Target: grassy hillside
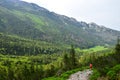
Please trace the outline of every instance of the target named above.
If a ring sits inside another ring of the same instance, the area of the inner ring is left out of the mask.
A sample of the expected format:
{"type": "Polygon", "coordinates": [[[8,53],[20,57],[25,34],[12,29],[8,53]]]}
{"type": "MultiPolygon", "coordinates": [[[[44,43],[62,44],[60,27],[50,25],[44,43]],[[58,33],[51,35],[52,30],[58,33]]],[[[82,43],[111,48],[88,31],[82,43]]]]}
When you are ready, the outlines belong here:
{"type": "Polygon", "coordinates": [[[35,4],[31,3],[29,3],[17,0],[0,0],[0,32],[2,32],[6,34],[15,35],[26,38],[31,39],[40,40],[48,42],[55,44],[57,43],[61,44],[65,44],[69,45],[73,44],[78,47],[85,48],[89,48],[98,45],[110,45],[115,43],[115,40],[116,38],[120,33],[119,31],[117,31],[100,26],[94,23],[89,24],[84,22],[79,22],[73,18],[70,18],[66,16],[57,14],[53,12],[51,12],[35,4]]]}

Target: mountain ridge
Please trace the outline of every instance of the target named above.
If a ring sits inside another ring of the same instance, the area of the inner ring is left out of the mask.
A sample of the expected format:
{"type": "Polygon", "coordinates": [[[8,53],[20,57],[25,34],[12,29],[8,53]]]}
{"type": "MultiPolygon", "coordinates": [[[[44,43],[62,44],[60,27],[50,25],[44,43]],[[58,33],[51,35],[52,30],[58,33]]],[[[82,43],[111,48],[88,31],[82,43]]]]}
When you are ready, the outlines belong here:
{"type": "Polygon", "coordinates": [[[17,0],[1,0],[0,3],[0,32],[7,34],[15,35],[31,39],[35,39],[44,41],[49,42],[55,44],[53,43],[70,44],[68,45],[73,44],[76,46],[81,47],[90,47],[98,45],[113,44],[114,44],[117,37],[118,35],[119,37],[120,33],[119,31],[110,29],[103,26],[100,26],[94,23],[88,23],[81,21],[81,22],[76,20],[75,18],[71,18],[64,15],[60,15],[53,12],[51,12],[48,10],[33,3],[28,3],[23,1],[17,0]]]}

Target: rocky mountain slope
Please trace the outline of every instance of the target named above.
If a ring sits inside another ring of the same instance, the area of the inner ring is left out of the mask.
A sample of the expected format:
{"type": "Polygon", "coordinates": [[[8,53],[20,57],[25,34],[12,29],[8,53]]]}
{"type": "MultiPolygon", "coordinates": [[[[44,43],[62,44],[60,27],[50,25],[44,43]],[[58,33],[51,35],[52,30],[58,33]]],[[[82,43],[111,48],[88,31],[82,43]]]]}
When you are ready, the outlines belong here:
{"type": "Polygon", "coordinates": [[[28,3],[23,1],[17,0],[0,0],[0,32],[1,32],[5,34],[15,35],[26,38],[31,39],[35,39],[39,40],[44,41],[55,44],[66,44],[70,45],[73,44],[82,48],[87,47],[92,47],[98,45],[114,44],[117,37],[118,36],[120,35],[120,32],[115,30],[110,29],[103,26],[98,25],[94,23],[89,23],[77,21],[76,19],[67,17],[67,16],[57,14],[37,5],[32,3],[28,3]]]}

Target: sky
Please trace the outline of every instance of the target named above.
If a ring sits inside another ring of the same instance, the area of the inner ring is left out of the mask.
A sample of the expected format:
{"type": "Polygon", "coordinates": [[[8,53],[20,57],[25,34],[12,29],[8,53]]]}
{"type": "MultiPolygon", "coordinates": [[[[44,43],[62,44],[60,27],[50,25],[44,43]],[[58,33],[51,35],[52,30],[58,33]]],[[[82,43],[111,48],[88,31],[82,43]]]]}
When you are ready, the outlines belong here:
{"type": "Polygon", "coordinates": [[[22,0],[25,1],[30,2],[38,4],[38,5],[58,14],[65,15],[69,17],[72,17],[78,20],[79,21],[83,21],[89,23],[93,22],[99,25],[102,25],[109,28],[113,29],[118,30],[120,31],[120,0],[22,0]]]}

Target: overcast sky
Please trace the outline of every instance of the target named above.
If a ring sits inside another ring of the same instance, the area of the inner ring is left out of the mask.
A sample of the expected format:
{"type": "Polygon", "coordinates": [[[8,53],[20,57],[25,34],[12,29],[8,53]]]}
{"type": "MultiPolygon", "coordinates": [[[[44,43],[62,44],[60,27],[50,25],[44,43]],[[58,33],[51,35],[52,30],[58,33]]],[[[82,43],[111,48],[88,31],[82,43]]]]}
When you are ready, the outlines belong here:
{"type": "Polygon", "coordinates": [[[120,32],[120,0],[23,0],[25,1],[35,3],[42,7],[43,7],[49,10],[50,11],[56,12],[56,13],[64,15],[75,18],[79,21],[84,21],[88,23],[93,22],[97,23],[99,25],[103,25],[110,28],[117,30],[119,30],[120,32]]]}

